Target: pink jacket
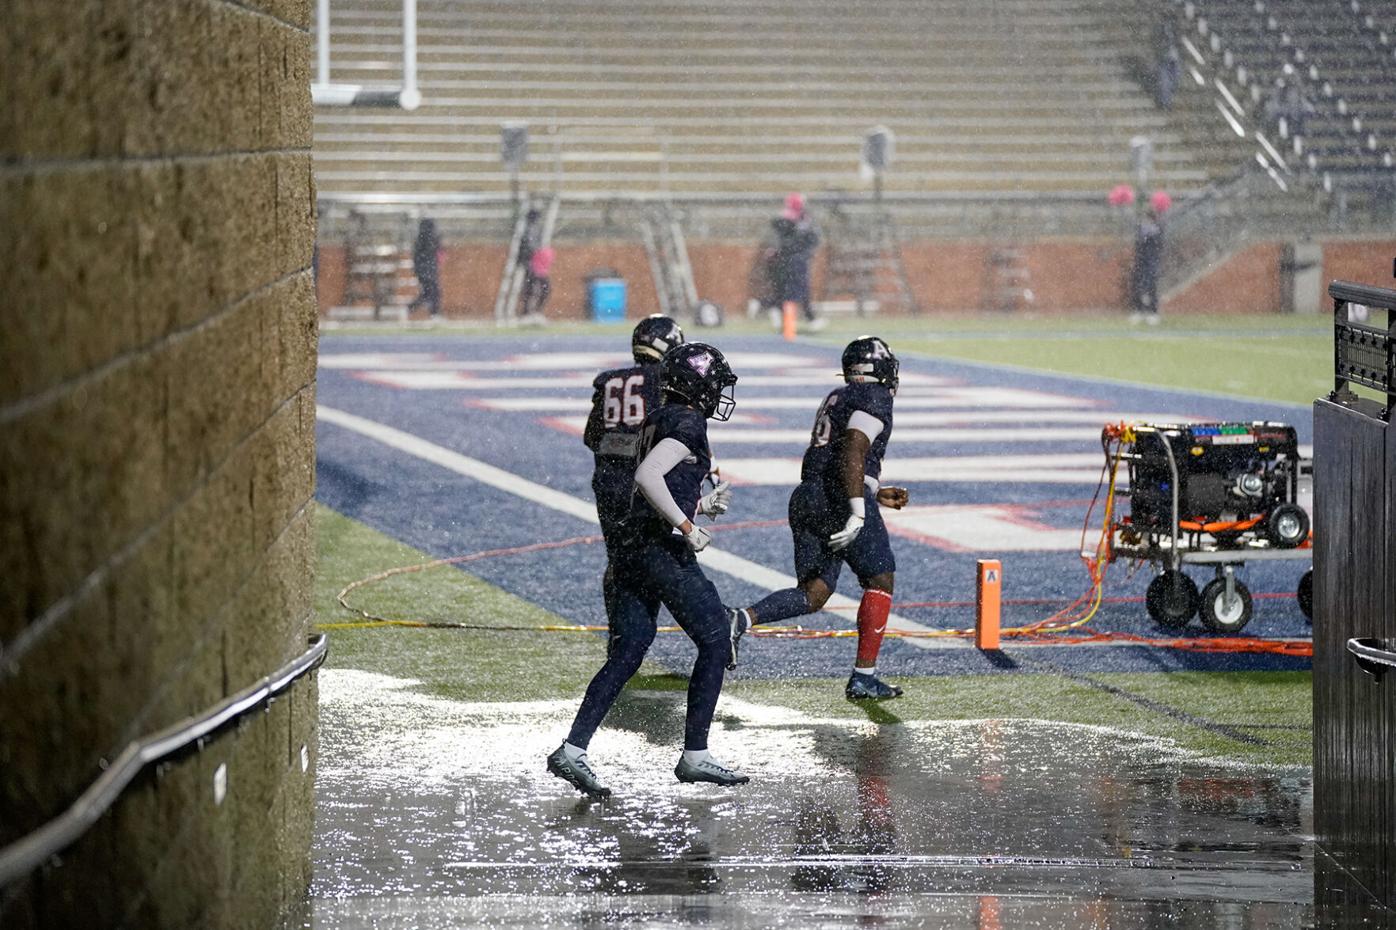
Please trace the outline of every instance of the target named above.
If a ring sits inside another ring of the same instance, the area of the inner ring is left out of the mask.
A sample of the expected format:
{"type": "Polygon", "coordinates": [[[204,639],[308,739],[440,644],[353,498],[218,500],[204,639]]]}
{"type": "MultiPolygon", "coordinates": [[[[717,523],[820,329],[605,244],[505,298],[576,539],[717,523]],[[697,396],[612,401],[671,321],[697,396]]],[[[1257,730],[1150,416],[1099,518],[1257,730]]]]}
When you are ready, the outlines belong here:
{"type": "Polygon", "coordinates": [[[555,254],[554,248],[544,247],[536,251],[531,258],[529,264],[529,270],[532,275],[540,278],[548,276],[555,254]]]}

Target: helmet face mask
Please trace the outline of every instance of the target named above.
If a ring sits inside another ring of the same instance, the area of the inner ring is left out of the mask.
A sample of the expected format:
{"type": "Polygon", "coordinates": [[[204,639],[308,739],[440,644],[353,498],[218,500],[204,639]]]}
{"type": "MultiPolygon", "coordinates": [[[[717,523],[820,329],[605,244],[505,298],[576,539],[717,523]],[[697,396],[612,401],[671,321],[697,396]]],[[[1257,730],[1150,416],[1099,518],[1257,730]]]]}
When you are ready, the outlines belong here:
{"type": "Polygon", "coordinates": [[[717,397],[711,410],[705,412],[708,417],[720,422],[727,422],[733,414],[736,405],[734,392],[735,386],[735,375],[733,380],[726,385],[717,397]]]}
{"type": "Polygon", "coordinates": [[[861,383],[874,382],[883,384],[895,396],[899,383],[899,362],[885,341],[876,336],[861,336],[848,344],[842,355],[842,373],[847,383],[861,383]]]}
{"type": "Polygon", "coordinates": [[[719,350],[705,343],[685,343],[670,350],[661,361],[660,386],[662,394],[680,398],[708,417],[722,422],[728,420],[735,408],[734,387],[738,379],[719,350]]]}
{"type": "Polygon", "coordinates": [[[636,326],[632,334],[632,355],[637,363],[646,364],[660,361],[669,350],[685,342],[684,334],[678,323],[671,318],[660,314],[653,314],[640,321],[636,326]]]}

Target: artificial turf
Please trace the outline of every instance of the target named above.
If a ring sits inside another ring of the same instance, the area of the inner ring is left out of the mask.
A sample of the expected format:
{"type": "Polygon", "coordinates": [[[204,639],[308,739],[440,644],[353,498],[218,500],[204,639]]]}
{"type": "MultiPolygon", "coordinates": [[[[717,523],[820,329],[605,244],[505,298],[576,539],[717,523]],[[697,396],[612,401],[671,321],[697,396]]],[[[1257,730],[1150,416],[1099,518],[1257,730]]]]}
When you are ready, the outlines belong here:
{"type": "MultiPolygon", "coordinates": [[[[1123,313],[1103,315],[924,315],[916,317],[833,317],[822,331],[800,336],[839,347],[858,334],[872,331],[888,340],[895,351],[1076,376],[1092,377],[1271,401],[1307,404],[1332,390],[1332,322],[1326,315],[1230,315],[1165,318],[1157,328],[1130,324],[1123,313]]],[[[520,332],[455,322],[394,327],[343,326],[326,332],[330,339],[337,333],[418,336],[429,331],[470,329],[473,339],[520,332]]],[[[576,335],[617,334],[618,326],[564,321],[539,332],[540,341],[576,335]]],[[[723,333],[770,332],[764,319],[749,320],[737,313],[721,331],[691,331],[688,335],[721,345],[723,333]]]]}
{"type": "MultiPolygon", "coordinates": [[[[1168,673],[1073,675],[1039,671],[975,676],[943,676],[906,681],[907,695],[897,701],[871,705],[843,700],[841,679],[744,680],[734,675],[723,693],[745,701],[788,707],[813,716],[892,724],[903,721],[1008,718],[1102,725],[1172,740],[1182,749],[1210,757],[1269,765],[1310,764],[1310,675],[1306,673],[1168,673]]],[[[604,639],[596,634],[423,629],[393,626],[336,628],[363,619],[339,606],[335,597],[347,584],[390,568],[427,562],[430,557],[322,506],[317,509],[319,569],[316,581],[316,621],[330,627],[330,668],[353,668],[416,681],[429,694],[460,701],[577,700],[604,656],[604,639]]],[[[356,590],[352,603],[387,616],[488,621],[495,625],[531,627],[564,623],[560,618],[452,566],[400,576],[356,590]]],[[[629,686],[634,689],[681,690],[685,680],[649,663],[629,686]]]]}
{"type": "Polygon", "coordinates": [[[1280,402],[1308,404],[1332,390],[1332,323],[1325,317],[1233,317],[1165,319],[1159,327],[1139,327],[1118,316],[1105,317],[914,319],[838,322],[816,336],[838,345],[860,328],[874,327],[898,351],[1068,375],[1104,378],[1132,383],[1280,402]]]}

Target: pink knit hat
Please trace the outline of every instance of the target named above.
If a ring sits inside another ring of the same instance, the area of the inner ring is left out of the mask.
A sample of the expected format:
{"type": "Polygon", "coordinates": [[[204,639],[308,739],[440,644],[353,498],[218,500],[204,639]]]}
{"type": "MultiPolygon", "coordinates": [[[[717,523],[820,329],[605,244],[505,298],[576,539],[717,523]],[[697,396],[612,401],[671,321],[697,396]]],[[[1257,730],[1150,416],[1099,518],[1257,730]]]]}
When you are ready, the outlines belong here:
{"type": "Polygon", "coordinates": [[[792,192],[786,196],[784,210],[782,216],[786,219],[794,221],[800,219],[804,216],[805,206],[805,200],[802,194],[798,192],[792,192]]]}
{"type": "Polygon", "coordinates": [[[1166,192],[1162,190],[1157,190],[1151,195],[1149,203],[1156,213],[1162,214],[1168,211],[1171,207],[1173,202],[1171,196],[1166,192]]]}
{"type": "Polygon", "coordinates": [[[1129,184],[1120,184],[1111,189],[1108,195],[1108,203],[1112,206],[1126,206],[1135,202],[1135,191],[1129,184]]]}

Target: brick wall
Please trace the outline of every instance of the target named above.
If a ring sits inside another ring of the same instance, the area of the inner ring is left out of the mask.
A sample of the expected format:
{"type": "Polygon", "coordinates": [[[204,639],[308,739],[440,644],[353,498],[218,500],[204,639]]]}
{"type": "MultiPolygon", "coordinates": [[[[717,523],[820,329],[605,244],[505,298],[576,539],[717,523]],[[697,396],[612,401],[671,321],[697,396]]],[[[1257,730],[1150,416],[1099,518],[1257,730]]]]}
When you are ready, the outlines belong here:
{"type": "MultiPolygon", "coordinates": [[[[1019,245],[1034,297],[1029,309],[1037,313],[1112,312],[1125,310],[1133,243],[1115,238],[1062,238],[1019,245]]],[[[1283,301],[1280,267],[1284,243],[1260,241],[1227,256],[1163,302],[1166,315],[1258,314],[1281,312],[1283,301]]],[[[993,309],[992,253],[1008,242],[935,240],[903,242],[903,256],[910,283],[924,312],[961,314],[993,309]]],[[[585,306],[584,276],[597,267],[613,267],[629,281],[629,316],[636,317],[659,309],[645,252],[639,242],[597,242],[583,244],[559,243],[552,273],[553,291],[547,314],[554,319],[583,319],[585,306]]],[[[491,315],[507,247],[494,242],[452,242],[442,251],[443,307],[449,316],[483,319],[491,315]]],[[[757,249],[756,244],[696,240],[688,245],[699,296],[715,301],[730,313],[743,313],[748,294],[748,277],[757,249]]],[[[1325,281],[1337,278],[1377,284],[1388,283],[1396,240],[1389,237],[1335,237],[1323,240],[1325,281]]],[[[319,301],[321,313],[344,302],[344,252],[331,242],[321,246],[319,301]]],[[[821,249],[812,270],[816,297],[820,294],[825,254],[821,249]]]]}
{"type": "MultiPolygon", "coordinates": [[[[316,318],[310,262],[313,234],[308,0],[79,0],[61,6],[9,4],[1,65],[8,104],[0,110],[0,265],[5,276],[0,371],[0,844],[11,841],[65,808],[126,742],[220,701],[304,651],[310,624],[316,318]]],[[[274,711],[139,786],[55,867],[32,876],[0,913],[5,927],[87,925],[172,926],[271,926],[303,896],[309,872],[311,774],[301,772],[300,745],[314,754],[314,682],[308,680],[274,711]],[[214,807],[210,772],[227,761],[229,798],[214,807]]]]}

